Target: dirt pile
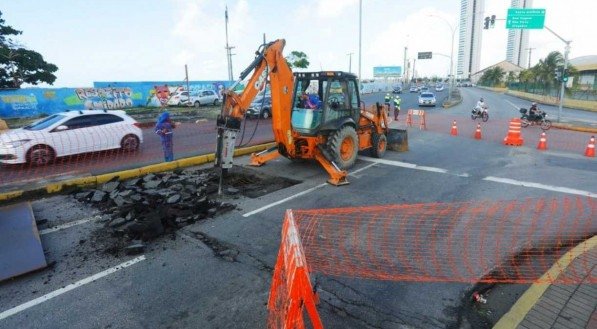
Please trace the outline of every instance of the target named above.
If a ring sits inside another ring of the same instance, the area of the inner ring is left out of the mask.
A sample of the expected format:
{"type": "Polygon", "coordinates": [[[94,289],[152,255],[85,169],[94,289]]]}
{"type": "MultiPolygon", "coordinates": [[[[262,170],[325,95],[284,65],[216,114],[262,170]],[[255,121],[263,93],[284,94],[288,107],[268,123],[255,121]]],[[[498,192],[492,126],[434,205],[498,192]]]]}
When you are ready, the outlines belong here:
{"type": "MultiPolygon", "coordinates": [[[[214,170],[193,171],[181,170],[170,173],[152,174],[122,182],[112,181],[106,183],[97,189],[80,192],[73,195],[77,200],[93,204],[108,215],[103,229],[95,233],[95,242],[99,243],[104,246],[105,251],[114,255],[140,253],[144,251],[145,243],[167,233],[172,233],[178,229],[194,222],[208,218],[212,218],[218,214],[236,208],[232,204],[216,200],[218,175],[214,170]]],[[[230,194],[239,192],[233,188],[226,188],[224,191],[230,194]]]]}

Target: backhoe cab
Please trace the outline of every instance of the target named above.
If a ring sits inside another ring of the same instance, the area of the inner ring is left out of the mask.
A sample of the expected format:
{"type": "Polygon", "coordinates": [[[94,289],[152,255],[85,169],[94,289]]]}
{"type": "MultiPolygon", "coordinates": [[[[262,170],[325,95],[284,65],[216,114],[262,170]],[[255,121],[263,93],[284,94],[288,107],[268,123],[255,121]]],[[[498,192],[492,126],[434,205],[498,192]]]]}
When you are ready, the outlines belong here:
{"type": "Polygon", "coordinates": [[[240,123],[255,96],[263,89],[268,77],[271,87],[272,113],[272,128],[276,146],[260,153],[252,155],[250,164],[258,166],[281,155],[291,159],[316,159],[330,175],[328,182],[333,185],[348,184],[346,170],[354,164],[359,150],[371,149],[373,155],[380,158],[385,153],[388,128],[387,110],[378,104],[366,109],[360,99],[357,76],[350,73],[334,71],[292,73],[282,53],[285,43],[283,38],[262,46],[256,53],[256,58],[241,74],[240,79],[230,88],[224,91],[224,99],[221,113],[217,121],[218,134],[215,165],[223,169],[231,168],[237,133],[240,129],[240,123]],[[252,71],[253,73],[242,93],[238,94],[233,91],[235,85],[246,78],[252,71]]]}

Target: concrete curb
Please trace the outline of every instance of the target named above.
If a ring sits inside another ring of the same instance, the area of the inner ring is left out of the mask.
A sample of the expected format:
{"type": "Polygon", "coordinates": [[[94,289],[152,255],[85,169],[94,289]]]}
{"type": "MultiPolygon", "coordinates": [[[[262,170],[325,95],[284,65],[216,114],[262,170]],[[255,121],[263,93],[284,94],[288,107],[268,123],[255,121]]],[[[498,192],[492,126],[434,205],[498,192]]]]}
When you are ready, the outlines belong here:
{"type": "Polygon", "coordinates": [[[462,103],[463,99],[463,97],[460,97],[460,100],[454,103],[448,104],[450,105],[442,104],[442,106],[445,110],[446,109],[453,107],[462,103]]]}
{"type": "Polygon", "coordinates": [[[569,130],[581,132],[585,132],[590,133],[597,134],[597,128],[582,127],[566,124],[556,123],[552,123],[552,128],[567,130],[569,130]]]}
{"type": "Polygon", "coordinates": [[[579,256],[597,246],[597,235],[582,242],[562,256],[555,264],[524,293],[504,316],[503,315],[493,328],[498,329],[516,328],[522,321],[528,313],[538,301],[550,285],[566,270],[570,263],[579,256]]]}
{"type": "MultiPolygon", "coordinates": [[[[215,153],[203,155],[185,158],[170,162],[166,162],[150,165],[128,170],[120,171],[98,175],[75,178],[47,184],[45,186],[30,190],[20,190],[0,193],[0,202],[23,198],[36,197],[40,197],[77,188],[94,186],[99,185],[114,179],[120,180],[120,181],[142,176],[147,174],[174,170],[176,169],[199,165],[215,161],[215,153]]],[[[276,145],[272,142],[266,144],[262,144],[235,150],[234,156],[241,156],[265,150],[276,145]]]]}

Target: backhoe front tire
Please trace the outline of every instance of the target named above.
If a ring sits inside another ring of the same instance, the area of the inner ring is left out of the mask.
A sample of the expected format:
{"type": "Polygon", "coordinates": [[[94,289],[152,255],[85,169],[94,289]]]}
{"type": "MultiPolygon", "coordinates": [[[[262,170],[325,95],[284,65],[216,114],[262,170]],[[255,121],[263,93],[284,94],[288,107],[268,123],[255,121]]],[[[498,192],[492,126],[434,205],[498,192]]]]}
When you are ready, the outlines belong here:
{"type": "Polygon", "coordinates": [[[358,153],[359,144],[357,135],[355,129],[351,126],[344,126],[339,130],[331,134],[328,140],[328,147],[331,152],[332,159],[329,160],[333,161],[341,170],[347,169],[353,166],[356,160],[358,153]]]}
{"type": "Polygon", "coordinates": [[[387,139],[385,135],[381,134],[373,133],[372,138],[372,142],[371,155],[377,158],[383,158],[387,149],[387,139]]]}

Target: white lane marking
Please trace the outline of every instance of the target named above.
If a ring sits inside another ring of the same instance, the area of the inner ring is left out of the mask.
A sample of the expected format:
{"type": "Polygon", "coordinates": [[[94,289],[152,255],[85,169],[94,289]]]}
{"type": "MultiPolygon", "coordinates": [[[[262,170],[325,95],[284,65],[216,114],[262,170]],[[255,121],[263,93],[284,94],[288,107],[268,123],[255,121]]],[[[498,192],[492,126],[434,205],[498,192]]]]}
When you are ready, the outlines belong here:
{"type": "Polygon", "coordinates": [[[138,257],[116,266],[74,283],[54,291],[35,299],[0,313],[0,320],[4,319],[18,313],[49,300],[60,295],[77,288],[97,280],[108,275],[130,266],[142,261],[146,259],[144,255],[138,257]]]}
{"type": "Polygon", "coordinates": [[[383,164],[400,167],[411,169],[426,171],[431,172],[441,173],[459,176],[460,177],[469,177],[469,174],[465,173],[452,173],[445,169],[435,167],[423,166],[418,165],[410,163],[399,161],[380,159],[365,157],[361,157],[360,159],[371,162],[383,164]]]}
{"type": "MultiPolygon", "coordinates": [[[[329,184],[327,183],[323,183],[286,198],[267,205],[242,215],[244,217],[248,217],[255,214],[263,211],[296,198],[309,193],[329,184]]],[[[355,174],[362,171],[367,169],[375,165],[377,163],[373,163],[362,168],[360,168],[352,172],[351,174],[355,174]]]]}
{"type": "Polygon", "coordinates": [[[505,101],[515,108],[517,110],[521,109],[520,108],[520,107],[515,105],[515,104],[507,100],[505,100],[505,101]]]}
{"type": "Polygon", "coordinates": [[[597,198],[597,194],[591,192],[580,190],[563,187],[554,186],[537,183],[531,182],[520,181],[511,179],[503,178],[489,176],[482,179],[484,180],[496,182],[513,185],[540,189],[564,193],[577,195],[586,196],[593,198],[597,198]]]}
{"type": "Polygon", "coordinates": [[[92,217],[74,221],[60,225],[55,226],[46,229],[40,230],[39,234],[42,235],[52,233],[57,231],[75,226],[82,224],[99,219],[101,218],[100,214],[92,217]]]}
{"type": "Polygon", "coordinates": [[[327,185],[327,183],[323,183],[321,184],[316,186],[286,198],[267,205],[265,206],[244,214],[241,216],[245,217],[248,217],[255,214],[263,211],[296,198],[309,193],[327,185]]]}

